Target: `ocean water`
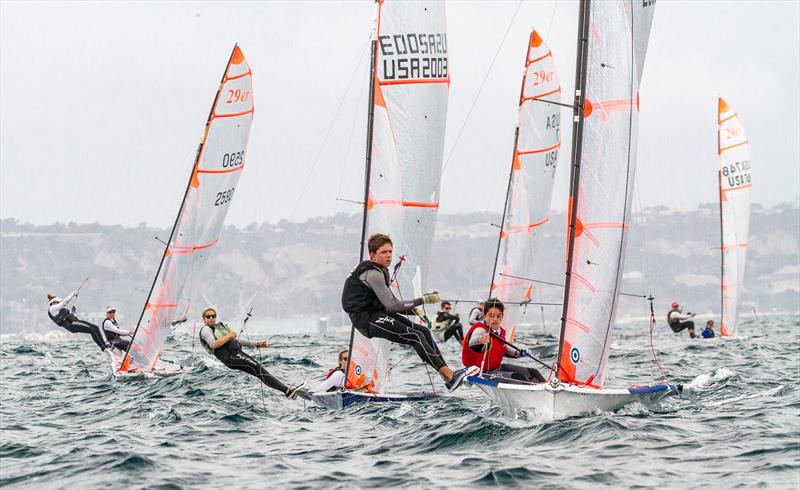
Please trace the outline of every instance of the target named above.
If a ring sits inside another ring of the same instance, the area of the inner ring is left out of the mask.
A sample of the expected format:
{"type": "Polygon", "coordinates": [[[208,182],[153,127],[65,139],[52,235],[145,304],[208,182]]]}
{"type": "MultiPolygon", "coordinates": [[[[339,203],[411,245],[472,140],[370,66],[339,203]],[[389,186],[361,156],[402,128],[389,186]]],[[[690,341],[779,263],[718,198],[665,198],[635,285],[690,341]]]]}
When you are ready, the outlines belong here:
{"type": "MultiPolygon", "coordinates": [[[[0,487],[31,489],[66,488],[96,489],[113,488],[359,488],[392,487],[429,488],[495,486],[529,488],[800,488],[800,319],[794,315],[752,319],[740,324],[741,339],[701,341],[674,335],[662,324],[653,341],[671,380],[685,385],[684,395],[649,406],[634,403],[615,413],[597,413],[555,422],[541,422],[529,417],[509,419],[475,386],[448,395],[436,376],[431,386],[444,395],[433,402],[364,406],[333,412],[299,401],[290,401],[246,374],[230,371],[195,345],[189,335],[170,339],[164,356],[196,367],[184,376],[165,380],[117,381],[110,374],[108,362],[86,336],[4,337],[0,351],[2,402],[0,406],[0,487]]],[[[283,380],[320,382],[333,363],[345,336],[268,336],[272,346],[261,351],[263,364],[283,380]]],[[[621,325],[615,330],[607,387],[649,383],[658,377],[649,349],[646,321],[621,325]]],[[[392,372],[395,391],[432,389],[425,369],[411,353],[392,372]]],[[[532,327],[518,337],[546,359],[554,357],[556,334],[532,327]]],[[[457,365],[458,351],[452,343],[443,347],[446,358],[457,365]]],[[[393,357],[400,359],[410,352],[398,347],[393,357]]]]}

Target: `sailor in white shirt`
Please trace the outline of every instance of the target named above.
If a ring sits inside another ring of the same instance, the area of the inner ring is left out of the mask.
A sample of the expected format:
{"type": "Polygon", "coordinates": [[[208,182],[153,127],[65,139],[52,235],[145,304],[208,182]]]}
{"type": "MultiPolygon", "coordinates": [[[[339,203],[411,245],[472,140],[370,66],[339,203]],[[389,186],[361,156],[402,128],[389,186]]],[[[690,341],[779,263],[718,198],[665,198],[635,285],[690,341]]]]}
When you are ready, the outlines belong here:
{"type": "Polygon", "coordinates": [[[115,307],[110,306],[106,308],[106,317],[103,321],[102,325],[104,334],[113,347],[126,352],[130,344],[133,333],[131,331],[119,328],[118,322],[117,322],[115,317],[116,311],[115,307]]]}
{"type": "Polygon", "coordinates": [[[91,335],[95,343],[103,350],[110,346],[102,332],[98,326],[79,319],[67,306],[78,297],[78,291],[74,291],[63,300],[52,294],[48,294],[49,305],[48,316],[54,323],[72,333],[87,333],[91,335]]]}

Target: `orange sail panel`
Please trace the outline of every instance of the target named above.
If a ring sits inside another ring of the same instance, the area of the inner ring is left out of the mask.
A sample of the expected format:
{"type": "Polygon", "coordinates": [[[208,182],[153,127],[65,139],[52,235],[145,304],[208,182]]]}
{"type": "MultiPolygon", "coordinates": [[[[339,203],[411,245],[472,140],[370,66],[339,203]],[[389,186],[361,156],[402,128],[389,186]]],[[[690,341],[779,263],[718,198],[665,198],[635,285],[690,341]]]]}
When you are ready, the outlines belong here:
{"type": "MultiPolygon", "coordinates": [[[[427,288],[427,274],[438,208],[449,85],[448,49],[445,24],[445,7],[443,2],[430,0],[416,1],[383,0],[378,4],[378,26],[376,38],[376,74],[373,98],[373,128],[369,195],[367,201],[367,237],[374,233],[389,234],[393,241],[395,262],[401,256],[406,257],[394,284],[395,295],[408,299],[415,293],[412,284],[415,274],[419,274],[422,287],[427,288]]],[[[351,361],[351,379],[358,379],[358,386],[379,393],[385,392],[389,369],[389,343],[379,339],[368,339],[355,330],[351,361]]]]}
{"type": "MultiPolygon", "coordinates": [[[[512,303],[531,301],[533,292],[532,283],[508,276],[533,277],[535,260],[540,246],[541,226],[548,222],[555,172],[560,150],[560,106],[549,102],[560,102],[561,89],[554,59],[549,48],[534,29],[530,36],[520,98],[517,142],[514,151],[503,230],[501,234],[499,268],[493,281],[496,290],[492,293],[502,301],[512,303]]],[[[510,340],[513,339],[522,309],[518,304],[506,304],[504,324],[510,340]]]]}
{"type": "Polygon", "coordinates": [[[721,286],[721,336],[734,337],[737,332],[738,306],[743,284],[750,217],[752,180],[751,173],[750,146],[739,116],[724,99],[718,98],[718,136],[721,236],[721,255],[722,263],[721,286]]]}
{"type": "Polygon", "coordinates": [[[153,369],[172,322],[186,315],[195,298],[197,280],[220,238],[221,231],[243,169],[254,108],[251,70],[240,49],[237,45],[233,51],[216,95],[191,174],[191,178],[160,268],[132,342],[128,357],[123,362],[123,368],[139,369],[145,371],[153,369]]]}
{"type": "Polygon", "coordinates": [[[655,2],[599,1],[590,3],[588,47],[582,141],[575,142],[581,146],[580,178],[572,192],[572,205],[577,219],[569,232],[572,238],[572,259],[567,270],[569,287],[566,291],[559,359],[559,378],[566,382],[599,388],[603,386],[617,305],[618,294],[623,269],[635,174],[638,126],[638,92],[643,69],[655,2]]]}

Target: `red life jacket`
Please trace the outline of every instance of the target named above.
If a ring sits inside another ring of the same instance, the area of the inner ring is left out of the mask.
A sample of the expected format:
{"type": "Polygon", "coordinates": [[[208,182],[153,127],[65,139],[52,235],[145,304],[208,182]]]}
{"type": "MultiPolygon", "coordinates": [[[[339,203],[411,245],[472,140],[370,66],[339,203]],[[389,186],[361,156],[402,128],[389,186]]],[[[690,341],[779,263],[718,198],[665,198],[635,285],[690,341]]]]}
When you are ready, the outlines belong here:
{"type": "MultiPolygon", "coordinates": [[[[505,345],[493,338],[490,338],[489,348],[489,352],[486,356],[486,361],[484,362],[484,352],[475,352],[469,345],[469,340],[477,327],[489,331],[489,327],[482,322],[476,322],[470,329],[464,339],[462,347],[462,362],[465,367],[474,366],[481,367],[483,362],[483,372],[493,371],[498,368],[502,362],[506,352],[505,345]]],[[[505,330],[499,326],[499,335],[504,338],[506,334],[505,330]]]]}

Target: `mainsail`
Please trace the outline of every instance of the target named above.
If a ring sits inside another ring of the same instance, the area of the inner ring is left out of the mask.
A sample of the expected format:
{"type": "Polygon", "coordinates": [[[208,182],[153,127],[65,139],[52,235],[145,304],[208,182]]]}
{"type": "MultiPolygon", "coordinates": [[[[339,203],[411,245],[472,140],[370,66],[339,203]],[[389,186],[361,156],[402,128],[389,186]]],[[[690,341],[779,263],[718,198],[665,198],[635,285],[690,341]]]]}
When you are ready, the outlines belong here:
{"type": "Polygon", "coordinates": [[[558,378],[565,382],[599,388],[603,387],[617,304],[617,297],[623,268],[635,173],[638,128],[639,90],[655,2],[648,0],[617,0],[581,3],[578,66],[576,73],[576,106],[583,109],[576,111],[570,196],[567,261],[567,277],[564,300],[561,338],[558,357],[558,378]]]}
{"type": "Polygon", "coordinates": [[[718,98],[718,150],[720,167],[719,174],[720,215],[721,223],[721,336],[732,337],[736,335],[737,327],[737,312],[740,294],[743,285],[750,216],[752,180],[749,143],[738,115],[723,99],[718,98]]]}
{"type": "Polygon", "coordinates": [[[119,370],[139,369],[145,371],[152,370],[158,360],[162,346],[173,322],[185,316],[194,298],[197,277],[203,268],[220,237],[220,233],[245,161],[245,156],[254,110],[251,70],[239,47],[235,45],[218,89],[203,134],[186,191],[157,273],[136,328],[131,345],[119,370]]]}
{"type": "Polygon", "coordinates": [[[505,217],[498,244],[500,269],[493,278],[492,288],[498,298],[506,303],[504,324],[510,340],[513,339],[522,307],[518,303],[532,300],[533,284],[524,278],[532,277],[535,258],[539,247],[540,227],[548,222],[556,166],[560,148],[560,107],[554,103],[560,103],[561,88],[552,52],[534,29],[530,35],[519,103],[519,119],[506,200],[505,217]]]}
{"type": "MultiPolygon", "coordinates": [[[[415,274],[419,274],[422,287],[426,287],[428,264],[439,203],[438,198],[443,155],[449,80],[444,2],[435,1],[392,1],[380,0],[378,8],[377,40],[373,45],[373,67],[371,85],[371,128],[368,137],[368,152],[367,187],[365,207],[365,237],[375,233],[383,233],[392,236],[395,260],[405,257],[393,287],[401,297],[409,298],[413,293],[412,283],[415,274]]],[[[354,329],[348,378],[352,388],[365,388],[377,393],[385,391],[388,372],[388,343],[379,339],[367,339],[354,329]]],[[[362,250],[364,259],[368,251],[362,250]]]]}

